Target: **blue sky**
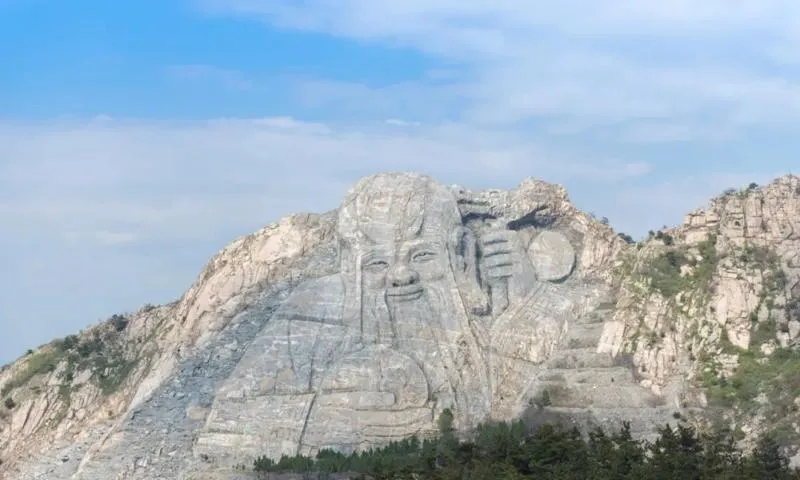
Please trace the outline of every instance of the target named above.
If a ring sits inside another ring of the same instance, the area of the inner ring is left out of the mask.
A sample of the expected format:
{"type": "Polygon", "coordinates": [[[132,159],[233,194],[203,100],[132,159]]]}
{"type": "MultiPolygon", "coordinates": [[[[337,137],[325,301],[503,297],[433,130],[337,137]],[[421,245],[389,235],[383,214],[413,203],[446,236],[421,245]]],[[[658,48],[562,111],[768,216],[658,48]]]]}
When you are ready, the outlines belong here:
{"type": "Polygon", "coordinates": [[[639,236],[651,228],[678,223],[684,214],[727,187],[765,182],[798,167],[800,104],[800,4],[786,0],[731,1],[521,0],[191,0],[116,2],[93,0],[0,0],[0,219],[5,233],[0,240],[4,272],[0,279],[0,362],[11,360],[27,349],[119,312],[179,298],[212,255],[230,241],[294,211],[325,211],[337,205],[347,187],[361,176],[381,170],[418,170],[466,187],[512,187],[529,175],[565,185],[577,206],[609,218],[617,229],[639,236]]]}

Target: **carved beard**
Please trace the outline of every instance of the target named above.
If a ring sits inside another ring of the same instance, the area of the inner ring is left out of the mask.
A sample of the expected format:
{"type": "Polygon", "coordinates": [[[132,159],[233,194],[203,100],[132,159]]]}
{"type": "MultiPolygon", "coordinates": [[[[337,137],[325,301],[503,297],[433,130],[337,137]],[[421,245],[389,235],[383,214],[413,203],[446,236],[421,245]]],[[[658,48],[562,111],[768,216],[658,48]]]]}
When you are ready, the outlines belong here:
{"type": "Polygon", "coordinates": [[[371,291],[364,289],[364,308],[362,312],[362,335],[365,344],[376,343],[388,345],[404,350],[415,351],[416,344],[412,346],[409,342],[420,340],[429,341],[442,340],[440,334],[434,335],[433,332],[445,329],[444,321],[452,321],[460,313],[445,293],[450,290],[441,282],[427,283],[421,296],[413,299],[398,299],[387,296],[384,291],[371,291]]]}
{"type": "Polygon", "coordinates": [[[466,401],[456,398],[465,392],[489,391],[484,370],[485,366],[476,347],[474,340],[467,337],[472,335],[464,306],[453,294],[456,290],[455,281],[444,280],[426,283],[423,294],[419,298],[403,300],[385,296],[384,292],[365,292],[362,326],[366,327],[365,342],[372,338],[375,343],[383,343],[411,357],[422,369],[428,380],[431,394],[440,399],[450,398],[453,403],[465,405],[459,411],[468,417],[472,417],[466,401]]]}
{"type": "Polygon", "coordinates": [[[450,322],[459,315],[459,311],[447,297],[444,281],[426,285],[423,295],[415,300],[401,300],[388,297],[386,301],[392,326],[395,333],[393,344],[396,348],[414,358],[426,374],[432,392],[447,391],[452,387],[446,371],[454,366],[449,364],[449,355],[444,350],[453,341],[447,333],[446,322],[450,322]]]}

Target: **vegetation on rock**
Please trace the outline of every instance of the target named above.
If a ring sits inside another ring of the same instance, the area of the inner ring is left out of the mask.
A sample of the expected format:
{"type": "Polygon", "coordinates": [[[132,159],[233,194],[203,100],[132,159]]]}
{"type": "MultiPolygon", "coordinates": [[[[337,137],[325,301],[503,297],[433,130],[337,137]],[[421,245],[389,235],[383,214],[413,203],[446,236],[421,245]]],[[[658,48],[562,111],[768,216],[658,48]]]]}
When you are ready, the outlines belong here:
{"type": "Polygon", "coordinates": [[[0,396],[5,397],[14,390],[26,384],[37,375],[50,373],[54,371],[59,362],[63,357],[63,352],[59,345],[50,345],[44,347],[27,358],[25,366],[21,371],[4,384],[3,388],[0,391],[0,396]]]}
{"type": "Polygon", "coordinates": [[[686,246],[675,246],[671,237],[662,237],[671,239],[664,244],[670,247],[651,258],[649,262],[644,265],[640,271],[642,275],[649,279],[649,284],[652,289],[660,293],[666,298],[673,299],[679,292],[691,290],[701,292],[708,287],[716,270],[719,258],[716,248],[717,239],[716,235],[710,235],[707,239],[696,246],[699,255],[691,255],[686,246]],[[685,274],[683,267],[688,267],[685,274]]]}
{"type": "Polygon", "coordinates": [[[350,478],[391,479],[518,479],[557,480],[694,479],[723,480],[768,479],[778,480],[800,479],[800,471],[790,469],[788,460],[782,453],[777,443],[768,437],[763,437],[748,456],[737,449],[730,434],[700,435],[689,426],[663,427],[655,442],[638,442],[632,438],[628,423],[616,432],[609,434],[598,428],[585,436],[576,429],[547,424],[530,431],[520,422],[479,425],[469,439],[460,440],[454,436],[451,425],[445,417],[440,423],[440,434],[435,438],[420,440],[416,437],[392,443],[385,447],[347,455],[330,450],[323,450],[314,458],[303,456],[285,456],[275,462],[266,457],[256,459],[252,468],[260,478],[268,478],[269,472],[303,472],[306,478],[325,478],[338,473],[350,478]]]}
{"type": "Polygon", "coordinates": [[[0,397],[6,397],[13,391],[27,384],[37,376],[57,372],[61,383],[62,393],[68,393],[77,373],[88,370],[92,381],[107,395],[114,393],[131,372],[138,362],[125,352],[126,345],[119,337],[121,332],[127,327],[128,321],[123,315],[113,315],[108,321],[95,327],[83,335],[70,335],[42,347],[37,352],[30,352],[24,360],[25,366],[6,383],[0,391],[0,397]]]}

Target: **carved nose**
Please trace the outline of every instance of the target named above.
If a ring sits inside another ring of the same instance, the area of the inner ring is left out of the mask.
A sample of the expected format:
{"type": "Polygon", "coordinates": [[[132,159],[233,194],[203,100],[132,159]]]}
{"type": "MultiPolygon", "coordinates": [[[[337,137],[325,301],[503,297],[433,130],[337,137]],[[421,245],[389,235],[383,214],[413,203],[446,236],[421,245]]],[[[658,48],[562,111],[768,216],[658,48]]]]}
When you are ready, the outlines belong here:
{"type": "Polygon", "coordinates": [[[398,265],[389,272],[389,282],[392,287],[397,287],[415,284],[419,281],[419,276],[417,272],[406,266],[402,265],[398,265]]]}

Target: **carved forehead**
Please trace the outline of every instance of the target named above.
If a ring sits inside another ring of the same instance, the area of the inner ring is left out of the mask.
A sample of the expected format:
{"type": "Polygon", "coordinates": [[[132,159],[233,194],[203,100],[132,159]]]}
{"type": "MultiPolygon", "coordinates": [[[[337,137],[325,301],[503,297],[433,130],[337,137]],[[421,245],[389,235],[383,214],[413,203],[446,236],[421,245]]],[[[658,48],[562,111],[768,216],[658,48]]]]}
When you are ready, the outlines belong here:
{"type": "Polygon", "coordinates": [[[338,227],[341,238],[350,242],[359,242],[363,241],[371,243],[415,238],[424,234],[446,234],[454,227],[461,224],[461,217],[454,197],[451,192],[431,178],[423,175],[402,173],[374,175],[361,180],[349,193],[340,210],[338,227]]]}

